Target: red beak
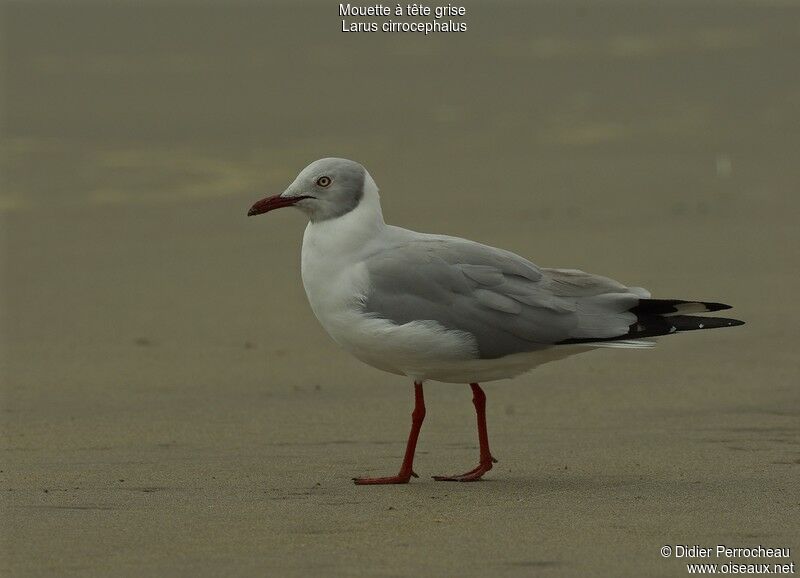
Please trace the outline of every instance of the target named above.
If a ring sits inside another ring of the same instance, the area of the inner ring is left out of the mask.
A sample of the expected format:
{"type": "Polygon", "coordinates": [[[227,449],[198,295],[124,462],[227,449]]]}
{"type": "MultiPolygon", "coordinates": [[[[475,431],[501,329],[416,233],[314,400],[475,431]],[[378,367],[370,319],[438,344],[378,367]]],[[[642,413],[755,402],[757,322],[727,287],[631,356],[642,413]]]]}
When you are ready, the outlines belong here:
{"type": "Polygon", "coordinates": [[[308,196],[284,197],[280,195],[275,195],[261,200],[252,205],[248,212],[248,216],[253,216],[268,212],[275,209],[291,206],[304,199],[312,198],[308,196]]]}

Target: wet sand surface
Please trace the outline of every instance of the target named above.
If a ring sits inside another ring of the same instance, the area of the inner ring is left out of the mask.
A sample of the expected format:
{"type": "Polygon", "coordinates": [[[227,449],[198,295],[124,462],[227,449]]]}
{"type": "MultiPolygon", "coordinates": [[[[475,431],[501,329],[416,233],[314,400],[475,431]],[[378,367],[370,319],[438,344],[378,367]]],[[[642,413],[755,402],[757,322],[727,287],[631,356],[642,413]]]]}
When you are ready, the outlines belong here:
{"type": "Polygon", "coordinates": [[[685,576],[685,562],[658,554],[663,544],[800,547],[800,406],[796,302],[798,293],[800,145],[799,9],[788,4],[700,2],[667,4],[470,4],[468,33],[446,36],[342,34],[334,5],[92,4],[4,4],[4,100],[2,216],[3,357],[0,574],[11,576],[310,576],[685,576]],[[652,351],[597,351],[555,363],[513,380],[487,384],[490,439],[499,462],[480,484],[437,483],[429,476],[466,471],[478,458],[469,387],[431,383],[426,386],[427,415],[414,468],[421,476],[404,486],[355,487],[349,477],[395,473],[402,457],[412,401],[410,382],[363,366],[329,341],[305,302],[298,269],[302,216],[289,210],[247,220],[246,209],[259,197],[281,191],[305,163],[332,154],[364,162],[381,187],[386,220],[408,228],[464,236],[518,252],[541,265],[580,268],[651,289],[655,296],[717,300],[733,304],[745,327],[666,338],[652,351]]]}

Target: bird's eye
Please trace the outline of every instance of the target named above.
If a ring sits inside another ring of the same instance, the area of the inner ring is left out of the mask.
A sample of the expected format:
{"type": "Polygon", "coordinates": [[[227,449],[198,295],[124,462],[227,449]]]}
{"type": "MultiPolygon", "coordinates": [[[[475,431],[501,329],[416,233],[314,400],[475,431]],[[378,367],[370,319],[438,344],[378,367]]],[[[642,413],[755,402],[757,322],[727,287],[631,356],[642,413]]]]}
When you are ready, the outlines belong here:
{"type": "Polygon", "coordinates": [[[332,182],[331,178],[327,176],[321,176],[316,180],[316,184],[319,186],[324,188],[329,186],[332,182]]]}

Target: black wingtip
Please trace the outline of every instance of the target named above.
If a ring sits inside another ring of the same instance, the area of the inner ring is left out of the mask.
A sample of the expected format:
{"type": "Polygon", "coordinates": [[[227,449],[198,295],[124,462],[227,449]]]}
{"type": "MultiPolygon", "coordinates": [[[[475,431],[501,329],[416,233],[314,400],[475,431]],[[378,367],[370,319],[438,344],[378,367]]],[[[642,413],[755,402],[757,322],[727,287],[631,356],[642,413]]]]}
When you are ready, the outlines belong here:
{"type": "Polygon", "coordinates": [[[736,319],[717,317],[709,317],[689,315],[680,315],[663,318],[679,332],[703,329],[709,329],[729,327],[743,325],[744,321],[736,319]]]}
{"type": "Polygon", "coordinates": [[[733,307],[724,303],[669,299],[657,299],[645,298],[639,300],[636,306],[628,310],[638,316],[665,315],[677,314],[682,312],[691,314],[705,312],[711,312],[730,309],[733,307]]]}
{"type": "Polygon", "coordinates": [[[632,324],[628,333],[619,336],[608,338],[573,338],[559,342],[559,344],[583,344],[654,337],[688,331],[721,328],[745,325],[742,320],[718,317],[707,317],[691,315],[681,315],[657,316],[639,318],[636,323],[632,324]]]}
{"type": "Polygon", "coordinates": [[[707,302],[702,302],[702,304],[706,306],[707,310],[710,312],[723,310],[732,309],[732,306],[723,303],[707,302]]]}

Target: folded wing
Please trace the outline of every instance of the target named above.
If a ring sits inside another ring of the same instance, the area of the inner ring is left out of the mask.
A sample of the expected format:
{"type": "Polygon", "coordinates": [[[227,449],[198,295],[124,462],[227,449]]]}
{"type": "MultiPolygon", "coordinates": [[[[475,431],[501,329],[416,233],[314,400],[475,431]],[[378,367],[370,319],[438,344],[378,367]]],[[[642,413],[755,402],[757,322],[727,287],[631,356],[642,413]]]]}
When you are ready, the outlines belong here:
{"type": "Polygon", "coordinates": [[[374,254],[365,261],[372,286],[364,301],[365,312],[398,324],[424,320],[434,321],[447,329],[467,332],[476,339],[481,358],[496,358],[515,353],[535,351],[571,340],[607,340],[626,335],[638,317],[629,311],[650,294],[640,288],[628,288],[613,280],[579,271],[541,268],[513,253],[465,240],[448,237],[432,236],[407,241],[374,254]]]}

